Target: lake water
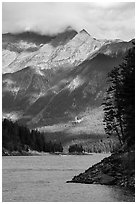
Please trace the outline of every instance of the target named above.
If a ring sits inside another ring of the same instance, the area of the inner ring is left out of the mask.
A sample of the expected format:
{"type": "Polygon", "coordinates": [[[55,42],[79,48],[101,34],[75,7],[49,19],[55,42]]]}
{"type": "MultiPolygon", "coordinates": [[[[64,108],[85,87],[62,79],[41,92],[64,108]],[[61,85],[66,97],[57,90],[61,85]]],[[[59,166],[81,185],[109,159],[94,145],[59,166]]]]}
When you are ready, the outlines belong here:
{"type": "Polygon", "coordinates": [[[118,187],[101,185],[89,184],[82,184],[66,183],[67,180],[71,180],[72,177],[84,171],[92,165],[98,162],[108,155],[102,154],[96,154],[92,155],[82,155],[84,156],[77,155],[73,156],[69,155],[65,156],[58,155],[34,156],[11,156],[2,158],[2,165],[3,169],[2,174],[2,202],[46,202],[50,201],[55,202],[98,202],[111,202],[134,201],[134,195],[131,194],[131,192],[124,190],[118,187]]]}

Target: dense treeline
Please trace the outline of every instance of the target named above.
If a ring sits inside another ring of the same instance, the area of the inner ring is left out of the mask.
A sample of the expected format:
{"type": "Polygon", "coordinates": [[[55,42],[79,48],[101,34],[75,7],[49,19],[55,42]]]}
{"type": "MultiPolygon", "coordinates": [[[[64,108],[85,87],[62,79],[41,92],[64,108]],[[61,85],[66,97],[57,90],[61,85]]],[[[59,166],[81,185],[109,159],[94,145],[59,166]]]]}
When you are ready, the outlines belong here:
{"type": "Polygon", "coordinates": [[[105,130],[108,135],[116,134],[118,137],[120,144],[126,148],[133,148],[135,143],[135,43],[133,47],[133,48],[129,50],[129,51],[126,57],[124,58],[123,63],[116,67],[108,74],[108,78],[109,86],[107,90],[103,105],[104,105],[104,109],[105,115],[104,119],[106,126],[105,130]]]}
{"type": "Polygon", "coordinates": [[[113,153],[117,151],[120,147],[120,146],[117,140],[114,140],[114,138],[112,139],[107,139],[102,141],[102,140],[95,142],[91,143],[89,148],[85,150],[88,152],[91,153],[111,153],[109,152],[113,153]]]}
{"type": "Polygon", "coordinates": [[[71,145],[68,150],[69,150],[69,153],[83,153],[84,151],[83,147],[81,146],[83,145],[73,144],[75,145],[71,145]]]}
{"type": "Polygon", "coordinates": [[[78,152],[81,153],[112,153],[117,152],[120,147],[120,145],[117,138],[116,137],[112,137],[110,138],[104,138],[97,140],[98,139],[94,140],[90,139],[86,141],[75,140],[75,144],[70,145],[68,149],[68,152],[71,153],[75,152],[78,153],[78,152]]]}
{"type": "Polygon", "coordinates": [[[55,143],[50,141],[46,142],[44,133],[40,133],[39,131],[35,130],[29,130],[27,127],[19,125],[16,121],[15,123],[9,120],[5,119],[2,122],[2,147],[12,152],[13,151],[17,151],[21,152],[22,150],[27,151],[31,150],[35,150],[39,152],[43,151],[44,152],[63,152],[63,148],[61,144],[62,143],[55,143]]]}

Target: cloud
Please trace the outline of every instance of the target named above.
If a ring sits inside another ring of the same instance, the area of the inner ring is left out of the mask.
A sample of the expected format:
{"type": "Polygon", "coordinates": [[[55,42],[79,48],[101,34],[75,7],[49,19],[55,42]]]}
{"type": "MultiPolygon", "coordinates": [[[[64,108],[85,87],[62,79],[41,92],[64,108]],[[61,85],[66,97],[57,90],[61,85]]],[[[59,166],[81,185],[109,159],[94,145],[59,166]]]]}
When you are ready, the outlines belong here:
{"type": "Polygon", "coordinates": [[[99,38],[120,38],[125,40],[129,40],[134,37],[135,33],[135,3],[94,3],[89,2],[85,3],[60,2],[31,2],[33,3],[27,2],[11,2],[4,2],[2,6],[2,17],[3,23],[2,25],[3,33],[10,32],[34,31],[39,32],[43,34],[48,34],[53,35],[59,32],[62,32],[66,27],[70,26],[79,31],[84,28],[94,37],[99,38]]]}

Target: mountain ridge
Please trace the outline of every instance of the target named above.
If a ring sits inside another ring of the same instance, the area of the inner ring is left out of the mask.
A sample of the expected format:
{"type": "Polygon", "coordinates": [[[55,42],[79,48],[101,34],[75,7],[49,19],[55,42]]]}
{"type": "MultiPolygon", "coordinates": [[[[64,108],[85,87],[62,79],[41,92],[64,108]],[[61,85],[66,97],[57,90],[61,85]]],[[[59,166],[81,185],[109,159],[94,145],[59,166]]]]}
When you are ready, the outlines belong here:
{"type": "Polygon", "coordinates": [[[66,128],[70,128],[69,134],[79,134],[83,130],[83,134],[98,133],[102,134],[103,126],[103,114],[101,105],[105,91],[107,86],[106,81],[107,74],[114,66],[118,66],[127,52],[132,46],[132,40],[128,42],[124,42],[119,40],[99,40],[92,37],[87,31],[83,30],[77,33],[77,32],[71,29],[62,33],[61,33],[44,44],[32,42],[32,38],[27,44],[18,44],[16,40],[10,43],[4,39],[2,40],[10,47],[3,46],[3,117],[10,117],[31,128],[38,128],[48,130],[48,127],[56,126],[59,131],[66,131],[66,128]],[[16,51],[17,46],[22,46],[20,52],[16,51]],[[75,122],[77,117],[82,119],[80,123],[75,122]],[[91,117],[94,111],[95,117],[91,117]],[[92,126],[88,121],[96,125],[92,126]],[[96,116],[100,114],[100,119],[96,116]],[[36,49],[34,49],[34,43],[36,49]],[[23,46],[27,46],[24,49],[23,46]],[[62,127],[61,124],[65,124],[62,127]]]}

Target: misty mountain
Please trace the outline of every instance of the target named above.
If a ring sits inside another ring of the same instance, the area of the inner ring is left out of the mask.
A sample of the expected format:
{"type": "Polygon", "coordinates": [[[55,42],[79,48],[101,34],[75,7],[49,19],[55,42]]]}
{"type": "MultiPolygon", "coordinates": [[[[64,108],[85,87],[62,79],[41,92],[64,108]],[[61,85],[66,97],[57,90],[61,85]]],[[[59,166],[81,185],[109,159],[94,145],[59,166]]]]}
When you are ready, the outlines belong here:
{"type": "Polygon", "coordinates": [[[20,53],[24,51],[32,52],[37,50],[43,45],[48,43],[52,41],[52,45],[56,47],[58,45],[67,43],[68,40],[74,37],[77,33],[75,30],[71,29],[66,29],[65,31],[56,35],[48,36],[50,35],[42,35],[38,33],[34,32],[29,32],[29,31],[21,33],[14,34],[8,33],[2,35],[2,48],[11,51],[20,53]]]}
{"type": "Polygon", "coordinates": [[[76,31],[69,29],[55,36],[42,36],[38,34],[29,32],[17,34],[3,34],[3,48],[2,52],[3,68],[3,116],[16,120],[32,128],[38,128],[44,130],[43,127],[45,127],[45,132],[48,127],[52,128],[56,126],[55,131],[61,131],[61,130],[75,134],[82,131],[88,132],[88,134],[98,132],[102,133],[103,129],[102,121],[103,115],[101,105],[106,88],[107,87],[106,80],[107,73],[115,66],[119,65],[127,52],[132,46],[132,41],[126,42],[119,40],[99,40],[94,38],[84,29],[78,33],[76,31]],[[77,116],[82,122],[73,125],[73,121],[75,121],[77,116]]]}

